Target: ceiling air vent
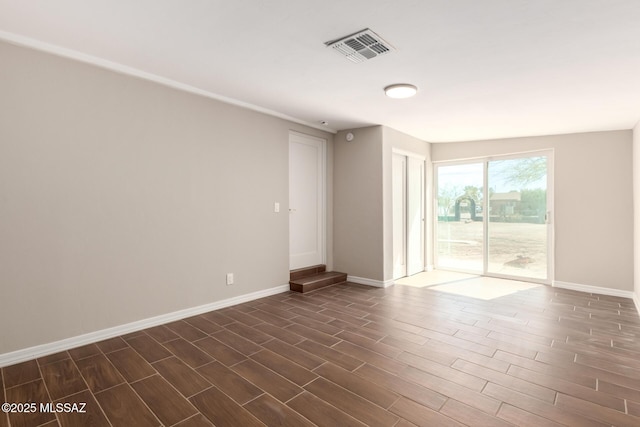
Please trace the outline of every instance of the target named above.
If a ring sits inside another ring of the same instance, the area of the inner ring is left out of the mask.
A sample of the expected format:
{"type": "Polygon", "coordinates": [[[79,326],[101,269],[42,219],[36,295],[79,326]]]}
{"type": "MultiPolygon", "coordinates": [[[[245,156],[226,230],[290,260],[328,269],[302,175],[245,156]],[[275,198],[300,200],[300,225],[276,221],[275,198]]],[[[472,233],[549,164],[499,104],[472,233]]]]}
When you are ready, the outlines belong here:
{"type": "Polygon", "coordinates": [[[351,61],[357,63],[365,61],[390,52],[395,50],[389,43],[385,41],[370,29],[366,29],[350,35],[333,41],[326,42],[325,45],[331,48],[338,53],[344,56],[351,61]]]}

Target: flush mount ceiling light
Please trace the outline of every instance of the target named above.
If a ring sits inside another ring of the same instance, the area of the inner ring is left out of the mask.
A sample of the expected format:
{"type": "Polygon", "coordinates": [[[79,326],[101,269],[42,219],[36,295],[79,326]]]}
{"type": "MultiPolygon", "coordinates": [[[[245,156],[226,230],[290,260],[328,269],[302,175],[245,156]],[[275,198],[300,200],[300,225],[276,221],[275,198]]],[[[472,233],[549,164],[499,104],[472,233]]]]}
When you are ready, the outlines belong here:
{"type": "Polygon", "coordinates": [[[413,85],[409,84],[394,84],[384,88],[385,93],[388,97],[397,99],[401,99],[408,98],[414,96],[417,92],[417,87],[413,85]]]}

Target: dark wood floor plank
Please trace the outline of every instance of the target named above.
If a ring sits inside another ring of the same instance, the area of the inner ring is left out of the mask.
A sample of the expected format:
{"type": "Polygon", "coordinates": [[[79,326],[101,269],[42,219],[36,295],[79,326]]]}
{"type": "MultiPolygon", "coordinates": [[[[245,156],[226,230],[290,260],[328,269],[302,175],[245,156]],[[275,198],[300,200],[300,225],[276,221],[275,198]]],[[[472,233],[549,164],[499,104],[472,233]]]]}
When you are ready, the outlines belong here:
{"type": "MultiPolygon", "coordinates": [[[[40,412],[39,407],[40,403],[48,403],[52,401],[42,378],[34,381],[26,383],[10,388],[6,390],[6,400],[1,403],[37,403],[37,411],[31,412],[24,411],[8,412],[8,418],[11,426],[37,426],[56,419],[55,414],[47,412],[40,412]]],[[[0,414],[6,418],[5,412],[3,410],[0,414]]]]}
{"type": "Polygon", "coordinates": [[[315,373],[368,400],[383,408],[387,409],[399,398],[398,394],[377,385],[368,380],[354,374],[331,363],[326,363],[314,370],[315,373]]]}
{"type": "Polygon", "coordinates": [[[203,338],[207,336],[207,334],[196,327],[184,321],[180,320],[166,324],[165,326],[172,331],[187,341],[192,342],[203,338]]]}
{"type": "Polygon", "coordinates": [[[67,359],[59,362],[52,363],[41,367],[42,375],[51,398],[55,400],[74,394],[75,394],[88,388],[82,376],[71,359],[67,359]]]}
{"type": "Polygon", "coordinates": [[[119,350],[129,347],[127,343],[120,337],[116,337],[109,339],[96,343],[99,349],[104,353],[108,353],[119,350]]]}
{"type": "Polygon", "coordinates": [[[329,361],[347,370],[352,371],[363,364],[363,361],[359,360],[344,353],[310,340],[305,340],[295,345],[296,347],[329,361]]]}
{"type": "Polygon", "coordinates": [[[233,366],[231,369],[238,374],[262,390],[268,393],[282,402],[286,402],[297,395],[302,392],[301,388],[280,375],[260,364],[252,360],[246,360],[233,366]]]}
{"type": "Polygon", "coordinates": [[[25,383],[34,381],[41,378],[39,366],[36,360],[28,361],[2,368],[5,386],[5,388],[13,387],[25,383]]]}
{"type": "Polygon", "coordinates": [[[287,405],[315,424],[320,427],[333,427],[337,426],[352,427],[364,427],[366,425],[322,400],[307,392],[304,392],[288,402],[287,405]]]}
{"type": "Polygon", "coordinates": [[[329,323],[325,323],[309,318],[299,316],[292,319],[292,323],[304,326],[323,333],[330,335],[335,335],[341,332],[342,329],[333,325],[329,323]]]}
{"type": "Polygon", "coordinates": [[[454,368],[499,385],[516,390],[520,392],[550,403],[555,402],[556,392],[552,389],[535,384],[510,375],[505,374],[459,359],[451,366],[454,368]]]}
{"type": "Polygon", "coordinates": [[[397,373],[401,372],[406,366],[406,364],[400,361],[393,359],[346,341],[342,341],[331,348],[350,356],[358,361],[366,362],[372,365],[390,372],[397,373]]]}
{"type": "Polygon", "coordinates": [[[210,334],[223,330],[223,327],[217,324],[206,319],[205,317],[199,315],[188,318],[184,319],[184,321],[197,328],[206,334],[210,334]]]}
{"type": "Polygon", "coordinates": [[[264,425],[248,411],[239,405],[215,387],[213,387],[190,398],[190,400],[195,407],[217,427],[235,427],[239,426],[248,427],[263,427],[264,425]]]}
{"type": "Polygon", "coordinates": [[[602,380],[603,381],[598,381],[598,391],[604,393],[623,399],[640,403],[640,390],[636,390],[606,381],[602,380]]]}
{"type": "Polygon", "coordinates": [[[314,427],[312,423],[291,409],[272,397],[265,394],[246,404],[244,407],[267,426],[298,427],[314,427]]]}
{"type": "Polygon", "coordinates": [[[462,370],[454,369],[436,362],[409,353],[403,352],[397,358],[397,360],[420,370],[463,386],[476,391],[481,391],[486,384],[486,380],[476,375],[466,372],[462,370]]]}
{"type": "Polygon", "coordinates": [[[230,347],[211,337],[209,337],[196,341],[193,344],[217,360],[225,365],[230,366],[247,359],[247,357],[230,347]]]}
{"type": "Polygon", "coordinates": [[[447,399],[446,397],[441,394],[427,388],[401,378],[397,376],[381,370],[371,365],[366,364],[354,371],[356,374],[400,395],[404,396],[421,404],[435,410],[439,410],[447,399]]]}
{"type": "Polygon", "coordinates": [[[335,336],[351,343],[375,352],[390,358],[396,358],[399,354],[403,352],[402,350],[384,343],[381,343],[376,340],[365,337],[349,331],[342,330],[342,331],[336,334],[335,336]]]}
{"type": "Polygon", "coordinates": [[[144,358],[150,363],[166,358],[172,355],[172,353],[148,335],[142,334],[124,340],[144,358]]]}
{"type": "Polygon", "coordinates": [[[582,413],[589,417],[605,423],[621,427],[631,427],[640,425],[640,417],[625,414],[625,413],[571,396],[559,393],[556,405],[561,408],[565,408],[575,412],[582,413]]]}
{"type": "Polygon", "coordinates": [[[595,389],[596,387],[596,374],[591,370],[587,370],[573,363],[564,365],[559,367],[551,365],[535,360],[525,358],[509,353],[499,351],[496,352],[495,358],[513,365],[521,367],[534,371],[550,375],[578,384],[595,389]]]}
{"type": "Polygon", "coordinates": [[[312,370],[326,362],[326,361],[319,357],[301,349],[276,339],[270,341],[263,344],[263,347],[272,351],[310,370],[312,370]]]}
{"type": "Polygon", "coordinates": [[[504,404],[498,413],[498,417],[519,426],[528,427],[537,427],[541,426],[558,427],[562,427],[562,425],[541,417],[537,415],[507,404],[504,404]]]}
{"type": "Polygon", "coordinates": [[[60,421],[60,425],[64,427],[84,427],[88,426],[103,427],[110,427],[111,425],[108,421],[101,407],[99,406],[92,393],[87,390],[64,398],[55,403],[77,405],[77,408],[84,410],[84,412],[74,411],[64,412],[58,412],[57,415],[60,421]]]}
{"type": "Polygon", "coordinates": [[[512,427],[513,424],[499,419],[494,416],[490,416],[485,413],[470,406],[453,399],[448,399],[439,412],[465,425],[476,427],[512,427]]]}
{"type": "MultiPolygon", "coordinates": [[[[260,311],[268,313],[282,319],[287,320],[297,316],[297,314],[290,311],[294,306],[280,302],[277,303],[268,301],[265,298],[261,304],[256,305],[256,311],[260,311]]],[[[252,316],[255,312],[251,314],[252,316]]]]}
{"type": "Polygon", "coordinates": [[[155,375],[133,383],[131,386],[164,425],[170,426],[186,419],[194,415],[198,412],[186,398],[181,395],[166,381],[160,375],[155,375]]]}
{"type": "Polygon", "coordinates": [[[213,361],[213,358],[189,342],[183,339],[176,339],[178,340],[170,341],[164,344],[174,355],[182,360],[187,364],[193,368],[197,368],[213,361]]]}
{"type": "Polygon", "coordinates": [[[418,426],[431,427],[429,426],[458,427],[463,427],[463,425],[449,417],[409,399],[402,397],[390,407],[390,411],[397,415],[406,419],[418,426]]]}
{"type": "Polygon", "coordinates": [[[277,327],[282,328],[288,326],[293,323],[283,318],[269,312],[261,309],[258,309],[251,313],[250,312],[250,316],[254,317],[262,321],[270,324],[277,327]]]}
{"type": "Polygon", "coordinates": [[[147,361],[134,350],[129,347],[119,350],[106,354],[106,356],[112,363],[124,378],[129,382],[136,381],[151,375],[155,374],[155,371],[147,361]]]}
{"type": "Polygon", "coordinates": [[[263,323],[255,326],[254,328],[271,336],[289,344],[294,345],[306,339],[305,338],[286,329],[286,327],[292,325],[290,323],[283,327],[279,327],[272,324],[267,323],[263,323]]]}
{"type": "Polygon", "coordinates": [[[593,402],[603,406],[625,412],[625,407],[624,400],[610,395],[599,392],[593,389],[576,384],[560,379],[523,368],[513,366],[509,369],[508,374],[539,385],[550,388],[568,395],[593,402]]]}
{"type": "Polygon", "coordinates": [[[308,310],[304,308],[299,307],[295,307],[288,310],[290,312],[299,315],[290,320],[295,323],[294,319],[301,319],[299,318],[314,320],[320,323],[328,323],[335,319],[334,317],[323,314],[319,312],[308,310]]]}
{"type": "Polygon", "coordinates": [[[540,414],[551,421],[555,421],[569,426],[600,427],[607,425],[598,421],[584,417],[578,412],[559,407],[507,388],[489,382],[483,391],[483,393],[516,407],[531,413],[540,414]]]}
{"type": "Polygon", "coordinates": [[[307,339],[314,341],[318,343],[329,347],[341,341],[340,339],[333,336],[307,327],[299,324],[294,324],[286,328],[286,330],[293,332],[307,339]]]}
{"type": "Polygon", "coordinates": [[[77,360],[99,354],[101,352],[99,348],[96,344],[89,344],[84,346],[75,348],[68,351],[71,357],[75,360],[77,360]]]}
{"type": "Polygon", "coordinates": [[[185,397],[190,397],[211,387],[211,383],[206,380],[199,374],[179,359],[171,357],[154,363],[153,366],[157,371],[185,397]]]}
{"type": "Polygon", "coordinates": [[[239,404],[242,405],[262,394],[262,390],[222,364],[218,362],[213,362],[198,369],[197,372],[212,384],[239,404]]]}
{"type": "Polygon", "coordinates": [[[221,342],[241,353],[248,356],[261,350],[260,346],[230,331],[225,329],[225,330],[212,334],[211,336],[221,342]]]}
{"type": "Polygon", "coordinates": [[[97,355],[82,359],[76,362],[77,365],[90,390],[95,393],[122,383],[125,381],[118,371],[103,354],[97,355]]]}
{"type": "Polygon", "coordinates": [[[143,427],[152,427],[161,426],[160,422],[147,407],[128,384],[123,384],[96,394],[95,396],[113,427],[128,427],[132,426],[143,427]]]}
{"type": "Polygon", "coordinates": [[[207,320],[217,324],[221,326],[234,322],[235,320],[228,317],[218,311],[213,311],[202,314],[200,315],[207,320]]]}
{"type": "Polygon", "coordinates": [[[392,416],[389,412],[365,399],[334,383],[323,378],[319,378],[304,386],[306,390],[324,401],[345,412],[369,426],[394,426],[398,420],[398,417],[392,416]]]}
{"type": "Polygon", "coordinates": [[[61,352],[45,356],[38,358],[37,361],[40,366],[42,366],[46,364],[57,362],[65,359],[69,359],[70,357],[69,353],[66,351],[62,351],[64,352],[61,352]]]}
{"type": "Polygon", "coordinates": [[[436,392],[444,396],[455,396],[456,399],[466,404],[482,411],[490,415],[495,415],[500,405],[500,401],[482,394],[478,391],[465,387],[461,385],[433,375],[413,367],[409,366],[399,374],[399,377],[419,385],[436,392]]]}
{"type": "Polygon", "coordinates": [[[158,342],[162,343],[176,339],[180,337],[174,332],[170,329],[164,325],[161,325],[146,329],[143,331],[158,342]]]}
{"type": "Polygon", "coordinates": [[[632,402],[627,402],[627,411],[629,415],[634,415],[632,416],[640,417],[640,403],[632,402]]]}
{"type": "Polygon", "coordinates": [[[227,324],[225,328],[236,334],[245,338],[246,339],[259,345],[261,345],[270,340],[274,338],[273,337],[259,330],[249,326],[243,323],[236,322],[228,325],[227,324]]]}
{"type": "Polygon", "coordinates": [[[247,325],[248,326],[254,326],[262,322],[262,321],[254,317],[240,311],[232,307],[226,309],[220,310],[222,314],[236,321],[247,325]]]}
{"type": "Polygon", "coordinates": [[[251,356],[252,359],[286,378],[290,381],[300,386],[302,386],[317,378],[317,375],[305,368],[271,351],[265,349],[251,356]]]}
{"type": "Polygon", "coordinates": [[[209,420],[202,415],[203,414],[198,413],[197,415],[190,418],[175,425],[174,427],[215,427],[209,420]]]}

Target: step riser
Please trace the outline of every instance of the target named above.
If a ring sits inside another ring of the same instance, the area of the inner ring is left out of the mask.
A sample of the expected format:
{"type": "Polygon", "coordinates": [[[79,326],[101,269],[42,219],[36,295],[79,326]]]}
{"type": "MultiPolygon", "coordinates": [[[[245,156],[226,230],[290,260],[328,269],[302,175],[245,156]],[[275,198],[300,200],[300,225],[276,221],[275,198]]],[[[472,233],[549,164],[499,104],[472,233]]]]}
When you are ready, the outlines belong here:
{"type": "Polygon", "coordinates": [[[326,271],[326,265],[317,265],[315,266],[307,267],[290,271],[290,281],[298,280],[302,278],[312,276],[326,271]]]}
{"type": "Polygon", "coordinates": [[[340,283],[346,282],[347,278],[346,274],[341,275],[310,283],[303,284],[292,281],[290,283],[290,290],[303,293],[318,289],[340,283]]]}

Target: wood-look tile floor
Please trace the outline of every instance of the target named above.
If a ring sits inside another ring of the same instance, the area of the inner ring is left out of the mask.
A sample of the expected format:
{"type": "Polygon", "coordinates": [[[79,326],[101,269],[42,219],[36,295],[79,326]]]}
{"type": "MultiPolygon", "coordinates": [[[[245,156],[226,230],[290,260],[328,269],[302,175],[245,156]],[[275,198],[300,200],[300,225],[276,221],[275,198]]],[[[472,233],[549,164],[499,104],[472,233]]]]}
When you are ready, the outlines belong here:
{"type": "Polygon", "coordinates": [[[284,293],[11,366],[0,370],[4,402],[37,402],[86,403],[86,413],[60,413],[0,414],[0,426],[262,426],[493,426],[640,426],[640,320],[631,300],[541,286],[487,301],[421,288],[397,285],[386,290],[345,283],[306,294],[284,293]]]}

